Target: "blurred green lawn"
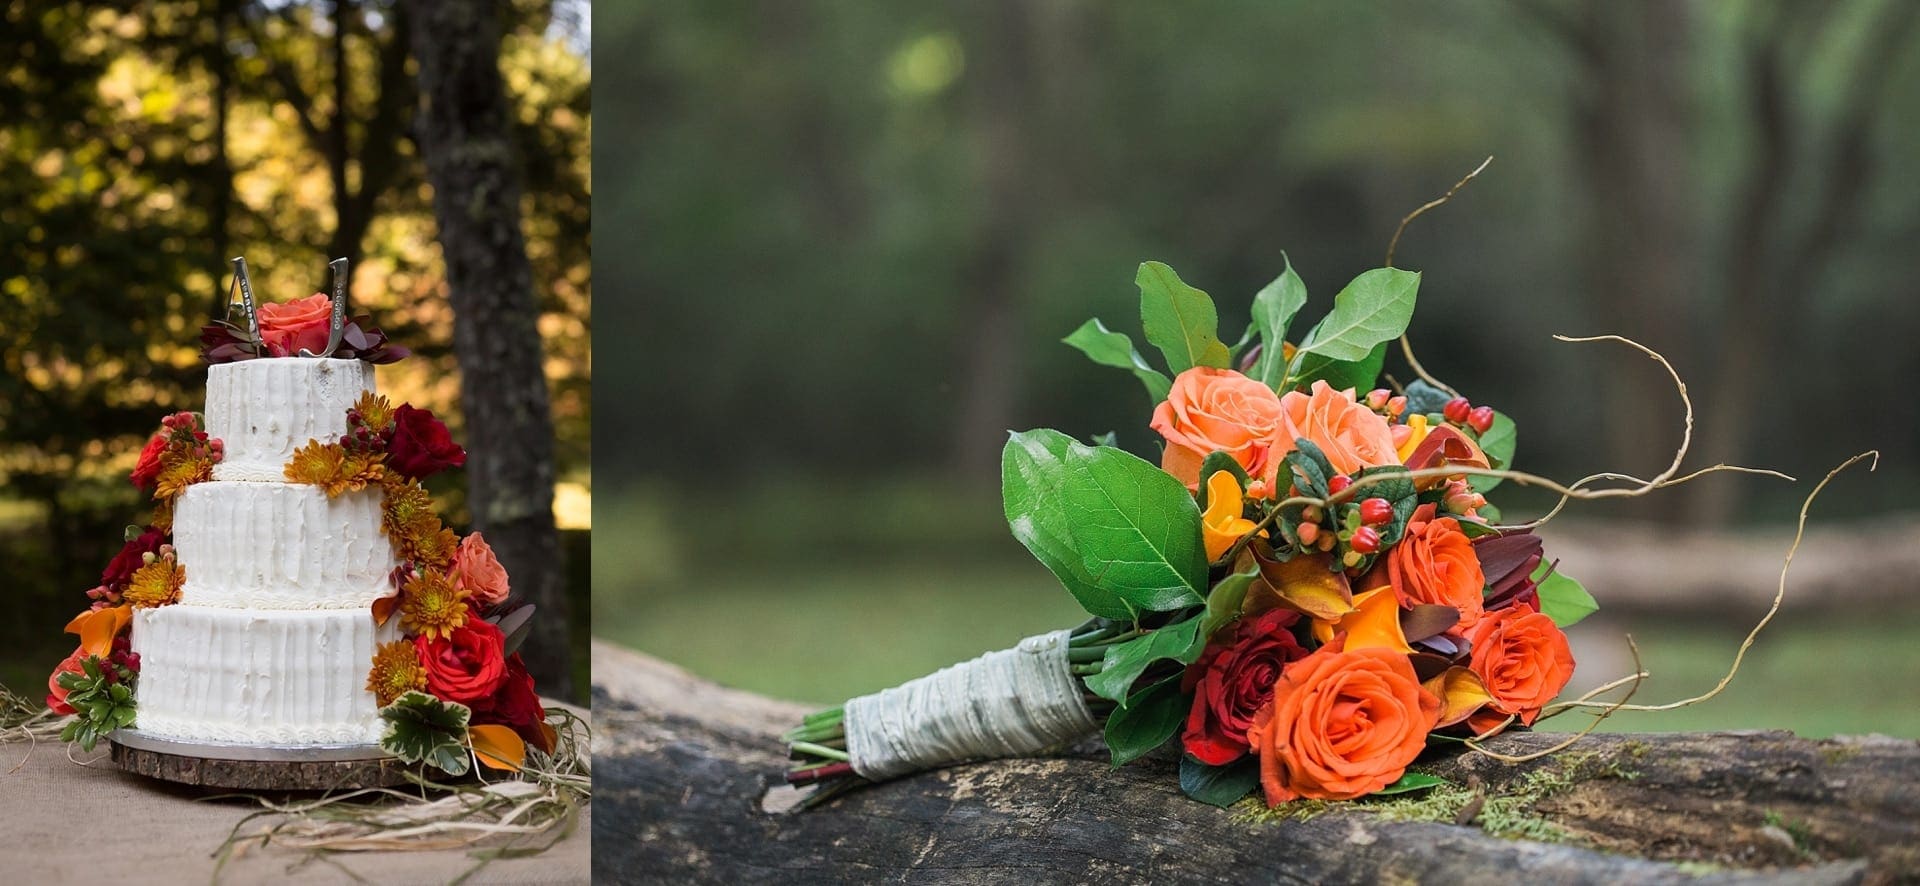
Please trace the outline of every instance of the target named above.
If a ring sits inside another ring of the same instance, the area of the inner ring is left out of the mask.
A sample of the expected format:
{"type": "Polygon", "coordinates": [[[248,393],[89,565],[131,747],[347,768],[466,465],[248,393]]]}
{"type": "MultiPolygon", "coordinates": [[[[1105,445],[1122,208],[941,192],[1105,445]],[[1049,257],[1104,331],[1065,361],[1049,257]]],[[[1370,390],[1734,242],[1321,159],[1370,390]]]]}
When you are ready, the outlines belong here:
{"type": "MultiPolygon", "coordinates": [[[[993,497],[911,495],[907,483],[858,490],[790,488],[727,496],[703,507],[656,491],[602,496],[594,514],[601,541],[593,563],[594,634],[668,660],[721,683],[779,697],[829,704],[901,682],[1041,631],[1076,624],[1083,617],[1069,595],[1008,536],[993,497]]],[[[1854,610],[1779,618],[1762,634],[1732,685],[1711,702],[1675,711],[1618,715],[1602,725],[1603,730],[1640,731],[1783,728],[1813,737],[1870,732],[1920,738],[1920,603],[1896,611],[1854,610]]],[[[1651,676],[1634,700],[1656,704],[1705,692],[1723,675],[1751,622],[1670,622],[1652,614],[1629,613],[1586,621],[1572,630],[1583,661],[1578,680],[1590,686],[1628,672],[1631,665],[1621,633],[1632,632],[1651,676]]],[[[1583,729],[1587,716],[1569,713],[1542,728],[1583,729]]]]}

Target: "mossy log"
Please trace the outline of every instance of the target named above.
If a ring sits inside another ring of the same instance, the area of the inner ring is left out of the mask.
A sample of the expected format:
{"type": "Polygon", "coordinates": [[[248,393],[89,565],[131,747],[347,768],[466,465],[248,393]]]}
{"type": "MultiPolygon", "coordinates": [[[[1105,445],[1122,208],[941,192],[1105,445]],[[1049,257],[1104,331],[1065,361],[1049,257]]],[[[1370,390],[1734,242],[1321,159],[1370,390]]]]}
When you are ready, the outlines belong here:
{"type": "MultiPolygon", "coordinates": [[[[781,784],[785,757],[778,736],[810,708],[717,686],[643,655],[596,641],[593,650],[593,715],[596,731],[595,880],[625,882],[1377,882],[1735,883],[1874,883],[1911,881],[1920,869],[1920,742],[1882,738],[1808,740],[1783,732],[1597,735],[1542,761],[1511,765],[1470,753],[1447,754],[1416,765],[1454,784],[1425,796],[1265,811],[1251,800],[1225,811],[1183,797],[1170,754],[1110,771],[1097,746],[1060,758],[989,762],[931,772],[861,789],[805,812],[786,811],[798,796],[781,784]]],[[[1517,756],[1565,738],[1538,733],[1502,736],[1490,747],[1517,756]]]]}

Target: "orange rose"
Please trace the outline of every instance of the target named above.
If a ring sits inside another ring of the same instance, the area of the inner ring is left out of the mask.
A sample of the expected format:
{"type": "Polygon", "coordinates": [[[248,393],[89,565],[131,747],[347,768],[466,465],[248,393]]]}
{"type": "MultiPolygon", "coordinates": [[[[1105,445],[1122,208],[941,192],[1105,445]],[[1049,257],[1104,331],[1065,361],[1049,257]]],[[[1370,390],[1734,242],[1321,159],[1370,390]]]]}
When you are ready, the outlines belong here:
{"type": "Polygon", "coordinates": [[[322,293],[316,294],[282,304],[265,304],[258,307],[256,316],[262,340],[272,357],[296,357],[303,348],[317,354],[325,349],[330,336],[332,307],[332,298],[322,293]]]}
{"type": "Polygon", "coordinates": [[[463,538],[459,544],[450,571],[450,577],[456,585],[467,590],[473,600],[484,606],[494,605],[504,600],[510,592],[508,576],[480,532],[476,531],[463,538]]]}
{"type": "Polygon", "coordinates": [[[1262,783],[1269,806],[1300,798],[1349,799],[1368,795],[1399,779],[1421,751],[1440,713],[1441,701],[1422,686],[1407,656],[1382,647],[1343,651],[1338,641],[1286,666],[1276,685],[1273,701],[1256,715],[1246,737],[1260,759],[1262,783]]]}
{"type": "Polygon", "coordinates": [[[1435,518],[1435,505],[1427,504],[1417,509],[1408,524],[1405,536],[1389,551],[1387,558],[1388,578],[1401,605],[1410,608],[1421,603],[1452,606],[1461,612],[1459,628],[1471,628],[1482,616],[1485,579],[1471,540],[1460,530],[1458,522],[1450,517],[1435,518]]]}
{"type": "Polygon", "coordinates": [[[1576,667],[1566,636],[1548,615],[1518,606],[1486,614],[1468,634],[1472,647],[1468,667],[1481,678],[1493,700],[1490,705],[1502,715],[1517,715],[1523,724],[1532,725],[1543,707],[1563,689],[1576,667]]]}
{"type": "Polygon", "coordinates": [[[1167,399],[1156,408],[1150,426],[1167,440],[1162,468],[1197,492],[1202,461],[1215,450],[1229,453],[1252,477],[1270,476],[1269,457],[1281,420],[1281,400],[1267,385],[1232,370],[1195,367],[1182,372],[1173,382],[1167,399]]]}
{"type": "Polygon", "coordinates": [[[1294,449],[1294,439],[1306,438],[1320,448],[1336,471],[1350,475],[1370,466],[1400,464],[1387,420],[1356,400],[1352,389],[1336,391],[1324,381],[1314,381],[1309,393],[1291,392],[1280,398],[1283,420],[1266,477],[1277,488],[1285,488],[1277,479],[1281,457],[1294,449]]]}

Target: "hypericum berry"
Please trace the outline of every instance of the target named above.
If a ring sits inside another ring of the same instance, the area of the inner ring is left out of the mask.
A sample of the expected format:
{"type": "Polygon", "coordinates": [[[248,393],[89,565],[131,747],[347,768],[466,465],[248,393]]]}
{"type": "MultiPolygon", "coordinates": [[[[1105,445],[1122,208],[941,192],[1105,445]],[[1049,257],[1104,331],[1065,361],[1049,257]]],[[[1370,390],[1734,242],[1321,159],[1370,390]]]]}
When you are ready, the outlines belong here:
{"type": "Polygon", "coordinates": [[[1361,554],[1371,554],[1379,550],[1381,540],[1377,531],[1370,526],[1363,526],[1355,531],[1349,540],[1348,545],[1352,552],[1357,552],[1361,554]]]}
{"type": "Polygon", "coordinates": [[[1314,546],[1319,539],[1321,528],[1317,523],[1301,523],[1297,528],[1297,534],[1303,546],[1314,546]]]}
{"type": "Polygon", "coordinates": [[[1356,551],[1349,550],[1342,559],[1343,566],[1349,569],[1358,567],[1364,558],[1362,554],[1356,551]]]}
{"type": "Polygon", "coordinates": [[[1392,506],[1386,499],[1379,497],[1372,497],[1361,502],[1359,507],[1362,520],[1367,525],[1377,525],[1387,523],[1393,519],[1393,511],[1392,506]]]}
{"type": "Polygon", "coordinates": [[[1320,552],[1329,552],[1335,547],[1337,540],[1337,536],[1333,533],[1328,532],[1320,534],[1315,546],[1320,552]]]}
{"type": "Polygon", "coordinates": [[[1325,517],[1324,512],[1319,506],[1313,505],[1307,505],[1302,510],[1302,521],[1308,523],[1318,523],[1325,517]]]}
{"type": "Polygon", "coordinates": [[[1472,409],[1466,422],[1478,433],[1485,434],[1490,428],[1494,420],[1494,410],[1490,407],[1483,406],[1472,409]]]}
{"type": "Polygon", "coordinates": [[[1255,499],[1265,499],[1271,494],[1267,482],[1262,479],[1251,479],[1247,486],[1246,496],[1255,499]]]}
{"type": "Polygon", "coordinates": [[[1344,475],[1336,475],[1328,481],[1329,495],[1337,495],[1341,493],[1351,486],[1353,482],[1351,477],[1344,475]]]}
{"type": "Polygon", "coordinates": [[[1377,411],[1384,410],[1393,394],[1389,389],[1380,388],[1369,392],[1366,397],[1366,402],[1369,408],[1377,411]]]}
{"type": "Polygon", "coordinates": [[[1390,418],[1397,418],[1405,412],[1407,405],[1407,399],[1403,396],[1396,396],[1391,398],[1387,401],[1386,410],[1390,418]]]}
{"type": "Polygon", "coordinates": [[[1455,397],[1447,402],[1443,408],[1443,415],[1447,421],[1458,424],[1467,422],[1473,409],[1471,402],[1463,397],[1455,397]]]}

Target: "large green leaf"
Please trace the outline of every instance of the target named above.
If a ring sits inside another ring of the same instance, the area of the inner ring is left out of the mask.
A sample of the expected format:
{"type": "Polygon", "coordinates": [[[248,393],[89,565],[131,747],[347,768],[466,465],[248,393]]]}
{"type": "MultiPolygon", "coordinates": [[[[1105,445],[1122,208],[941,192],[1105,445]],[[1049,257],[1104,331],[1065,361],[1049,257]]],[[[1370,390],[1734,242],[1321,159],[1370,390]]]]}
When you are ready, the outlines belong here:
{"type": "Polygon", "coordinates": [[[1246,559],[1244,571],[1232,573],[1220,580],[1209,593],[1197,638],[1201,651],[1217,632],[1240,617],[1245,596],[1254,579],[1260,576],[1258,564],[1246,559]]]}
{"type": "MultiPolygon", "coordinates": [[[[1479,436],[1479,444],[1484,454],[1488,456],[1493,467],[1510,470],[1517,442],[1517,427],[1514,421],[1503,413],[1495,411],[1493,423],[1487,431],[1479,436]]],[[[1471,475],[1468,480],[1476,491],[1484,493],[1501,483],[1502,477],[1487,475],[1471,475]]]]}
{"type": "Polygon", "coordinates": [[[1252,368],[1252,376],[1275,389],[1283,383],[1288,364],[1282,355],[1285,337],[1292,319],[1307,301],[1308,295],[1303,281],[1294,271],[1283,253],[1285,268],[1282,274],[1256,294],[1251,308],[1252,328],[1258,332],[1262,342],[1260,356],[1252,368]]]}
{"type": "Polygon", "coordinates": [[[1111,755],[1111,765],[1117,768],[1157,748],[1175,736],[1188,713],[1190,697],[1180,691],[1181,675],[1175,674],[1130,696],[1126,706],[1115,709],[1109,717],[1105,729],[1105,739],[1111,755]]]}
{"type": "Polygon", "coordinates": [[[1086,446],[1056,431],[1042,429],[1012,434],[1003,452],[1003,506],[1013,535],[1047,566],[1091,615],[1129,620],[1141,611],[1166,611],[1201,603],[1207,572],[1200,513],[1185,485],[1157,467],[1118,448],[1086,446]]]}
{"type": "Polygon", "coordinates": [[[1210,766],[1183,754],[1179,769],[1180,787],[1190,798],[1222,808],[1228,807],[1246,796],[1261,784],[1258,758],[1250,754],[1226,766],[1210,766]]]}
{"type": "Polygon", "coordinates": [[[1198,656],[1205,640],[1196,638],[1202,619],[1194,617],[1176,624],[1164,626],[1132,640],[1107,647],[1103,659],[1101,670],[1085,679],[1086,686],[1098,696],[1120,703],[1123,707],[1129,704],[1128,693],[1134,683],[1154,662],[1169,659],[1190,665],[1198,656]]]}
{"type": "Polygon", "coordinates": [[[408,763],[425,762],[452,776],[464,775],[471,765],[465,741],[471,710],[463,704],[446,702],[422,692],[408,691],[379,711],[388,724],[381,740],[382,749],[408,763]]]}
{"type": "Polygon", "coordinates": [[[1327,361],[1313,360],[1305,373],[1294,377],[1293,385],[1297,387],[1307,387],[1317,380],[1324,380],[1335,390],[1353,389],[1357,397],[1363,397],[1376,386],[1390,343],[1382,341],[1368,355],[1357,361],[1327,361]]]}
{"type": "Polygon", "coordinates": [[[1566,628],[1580,621],[1598,609],[1598,603],[1580,583],[1558,571],[1554,571],[1543,579],[1542,574],[1553,567],[1543,562],[1535,571],[1532,577],[1536,581],[1541,611],[1554,621],[1557,626],[1566,628]]]}
{"type": "Polygon", "coordinates": [[[1232,363],[1229,348],[1218,339],[1216,307],[1205,292],[1184,283],[1170,267],[1160,262],[1145,262],[1138,269],[1136,282],[1141,294],[1141,317],[1147,340],[1162,352],[1172,373],[1176,375],[1194,366],[1226,368],[1232,363]]]}
{"type": "Polygon", "coordinates": [[[1379,268],[1362,273],[1336,295],[1333,308],[1304,338],[1290,374],[1293,379],[1323,377],[1329,364],[1359,362],[1370,358],[1380,344],[1397,338],[1404,333],[1413,315],[1419,279],[1419,273],[1390,268],[1379,268]]]}
{"type": "Polygon", "coordinates": [[[1098,364],[1129,370],[1145,385],[1152,400],[1156,403],[1165,400],[1170,389],[1170,380],[1163,374],[1149,365],[1134,346],[1128,335],[1107,329],[1098,318],[1089,320],[1062,341],[1081,351],[1098,364]]]}

